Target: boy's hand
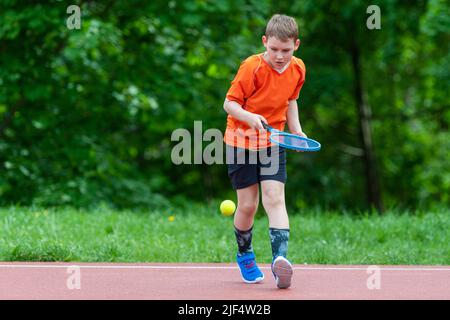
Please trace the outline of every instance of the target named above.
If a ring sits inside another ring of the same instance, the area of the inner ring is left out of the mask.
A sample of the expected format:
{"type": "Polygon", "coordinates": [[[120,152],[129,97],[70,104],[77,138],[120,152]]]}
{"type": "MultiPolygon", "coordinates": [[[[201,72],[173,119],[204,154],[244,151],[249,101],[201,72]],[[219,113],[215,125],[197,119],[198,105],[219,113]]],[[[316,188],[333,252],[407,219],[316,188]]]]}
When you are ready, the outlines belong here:
{"type": "MultiPolygon", "coordinates": [[[[299,136],[307,138],[307,135],[302,131],[298,131],[294,132],[291,132],[292,134],[299,135],[299,136]]],[[[296,152],[303,152],[305,151],[296,150],[296,152]]]]}
{"type": "Polygon", "coordinates": [[[299,135],[299,136],[307,138],[307,135],[302,131],[298,131],[294,132],[291,132],[292,134],[299,135]]]}
{"type": "Polygon", "coordinates": [[[265,122],[267,125],[268,121],[262,116],[257,114],[251,113],[250,112],[245,120],[245,121],[252,129],[264,131],[265,133],[265,130],[262,124],[261,125],[261,121],[265,122]]]}

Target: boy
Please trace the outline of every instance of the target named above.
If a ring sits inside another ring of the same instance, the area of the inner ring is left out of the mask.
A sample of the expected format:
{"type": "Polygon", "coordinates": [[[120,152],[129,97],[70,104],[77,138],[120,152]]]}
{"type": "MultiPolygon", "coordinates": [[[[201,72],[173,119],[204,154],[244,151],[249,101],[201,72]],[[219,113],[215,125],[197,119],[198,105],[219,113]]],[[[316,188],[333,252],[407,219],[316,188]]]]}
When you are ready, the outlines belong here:
{"type": "Polygon", "coordinates": [[[226,96],[224,108],[228,114],[227,127],[224,138],[227,150],[228,175],[237,194],[238,204],[234,219],[235,234],[238,245],[237,261],[244,283],[256,283],[264,280],[264,275],[257,266],[251,243],[253,223],[259,200],[259,184],[261,184],[262,202],[269,219],[269,232],[272,250],[272,272],[279,288],[287,288],[291,285],[292,265],[286,258],[289,235],[289,221],[285,205],[284,186],[286,179],[286,157],[284,149],[271,144],[261,122],[262,121],[283,132],[287,121],[290,132],[305,137],[300,124],[296,99],[305,80],[305,66],[301,60],[293,56],[294,51],[298,49],[300,43],[297,24],[292,17],[276,14],[267,23],[265,35],[261,37],[266,52],[251,56],[242,62],[226,96]],[[271,163],[276,163],[277,167],[275,172],[263,173],[267,166],[261,159],[263,152],[269,157],[271,163]],[[251,162],[250,158],[256,155],[258,160],[251,162]],[[245,164],[237,160],[244,158],[245,164]]]}

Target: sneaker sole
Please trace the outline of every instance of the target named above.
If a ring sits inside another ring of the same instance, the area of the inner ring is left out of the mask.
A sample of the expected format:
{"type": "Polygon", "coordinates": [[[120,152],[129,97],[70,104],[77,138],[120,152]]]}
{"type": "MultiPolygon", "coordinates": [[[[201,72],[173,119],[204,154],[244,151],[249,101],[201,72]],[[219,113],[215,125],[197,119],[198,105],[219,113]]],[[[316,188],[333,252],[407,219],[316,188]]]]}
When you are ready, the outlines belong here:
{"type": "Polygon", "coordinates": [[[241,271],[239,267],[239,264],[238,266],[241,276],[242,280],[246,283],[248,284],[252,284],[260,282],[264,280],[264,274],[262,274],[262,277],[259,277],[254,280],[250,281],[251,280],[246,280],[243,276],[241,271]]]}
{"type": "Polygon", "coordinates": [[[291,264],[285,259],[283,258],[284,259],[279,258],[274,261],[273,268],[273,272],[276,276],[276,283],[278,288],[283,289],[290,287],[293,273],[293,269],[291,264]]]}

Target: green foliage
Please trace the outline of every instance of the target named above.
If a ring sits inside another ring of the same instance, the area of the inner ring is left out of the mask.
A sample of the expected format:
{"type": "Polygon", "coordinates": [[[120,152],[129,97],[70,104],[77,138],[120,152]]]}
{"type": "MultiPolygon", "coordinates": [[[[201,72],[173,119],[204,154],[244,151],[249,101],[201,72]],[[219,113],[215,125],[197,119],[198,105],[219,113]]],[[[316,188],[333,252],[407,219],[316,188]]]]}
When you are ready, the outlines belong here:
{"type": "Polygon", "coordinates": [[[450,78],[450,38],[448,5],[442,0],[416,1],[401,3],[389,0],[380,1],[382,30],[368,30],[365,25],[367,4],[359,1],[302,1],[291,3],[267,0],[187,1],[80,2],[82,16],[81,31],[66,28],[67,4],[60,1],[49,1],[38,4],[10,0],[0,2],[0,188],[0,205],[19,203],[23,204],[88,206],[101,202],[116,207],[165,208],[170,200],[182,204],[186,199],[198,201],[220,197],[227,198],[232,194],[224,165],[173,165],[170,159],[172,130],[184,127],[192,132],[194,120],[203,120],[203,129],[218,128],[224,132],[226,115],[222,108],[224,96],[240,62],[247,56],[262,51],[261,38],[267,21],[273,13],[282,12],[296,17],[300,28],[301,48],[296,54],[306,62],[307,78],[299,100],[301,122],[308,135],[321,141],[324,147],[321,152],[313,155],[289,154],[287,194],[290,208],[301,209],[317,204],[333,208],[365,206],[364,171],[353,90],[353,77],[348,49],[353,40],[361,50],[363,81],[372,110],[372,126],[383,193],[388,206],[425,207],[450,204],[449,112],[448,85],[450,78]]]}

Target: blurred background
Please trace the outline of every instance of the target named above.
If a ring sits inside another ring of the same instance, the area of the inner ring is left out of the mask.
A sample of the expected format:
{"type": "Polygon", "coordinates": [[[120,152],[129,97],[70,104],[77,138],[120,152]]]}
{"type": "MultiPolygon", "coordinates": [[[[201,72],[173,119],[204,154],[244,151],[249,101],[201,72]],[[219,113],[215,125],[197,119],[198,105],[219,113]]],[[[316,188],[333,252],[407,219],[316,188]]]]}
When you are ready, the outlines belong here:
{"type": "Polygon", "coordinates": [[[250,55],[264,51],[261,40],[267,22],[274,13],[282,13],[295,17],[299,27],[301,45],[295,55],[304,60],[307,70],[306,81],[298,100],[301,123],[308,136],[322,142],[322,151],[312,154],[288,153],[287,205],[290,209],[302,211],[314,207],[351,210],[402,208],[408,209],[446,207],[450,206],[450,105],[449,101],[450,65],[450,24],[449,3],[444,0],[414,1],[285,1],[251,0],[210,1],[204,0],[160,1],[32,1],[0,0],[0,206],[19,205],[91,207],[102,203],[115,208],[159,208],[197,203],[207,203],[236,197],[227,176],[226,165],[174,165],[171,161],[172,131],[184,127],[193,133],[194,121],[202,121],[203,131],[213,127],[225,131],[226,114],[222,107],[225,95],[241,61],[250,55]],[[377,4],[381,10],[381,30],[369,30],[365,24],[370,15],[366,11],[370,4],[377,4]],[[81,29],[70,30],[65,23],[70,16],[65,10],[73,3],[81,8],[81,29]]]}

